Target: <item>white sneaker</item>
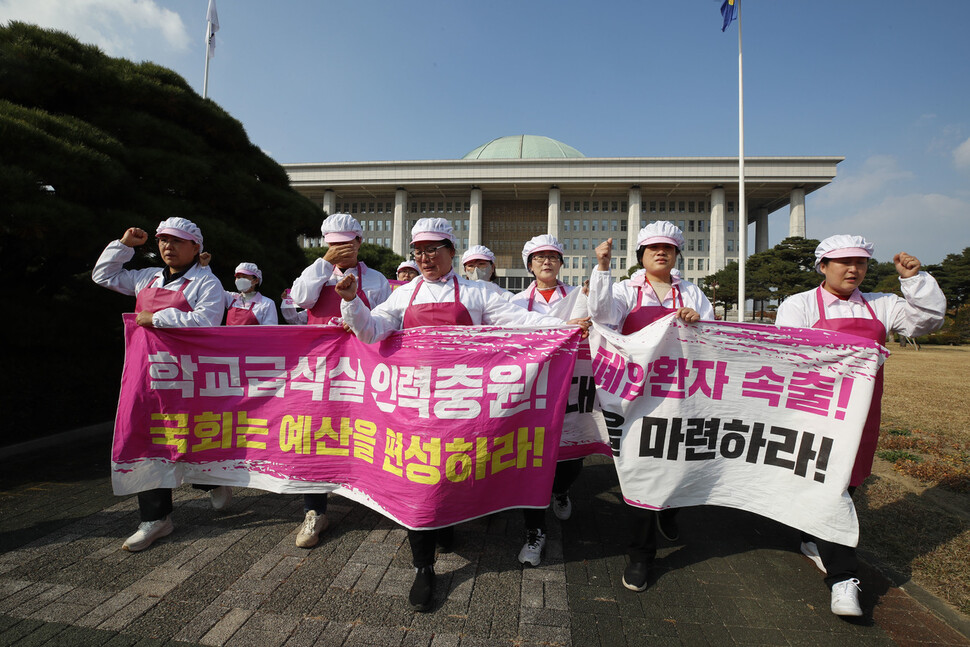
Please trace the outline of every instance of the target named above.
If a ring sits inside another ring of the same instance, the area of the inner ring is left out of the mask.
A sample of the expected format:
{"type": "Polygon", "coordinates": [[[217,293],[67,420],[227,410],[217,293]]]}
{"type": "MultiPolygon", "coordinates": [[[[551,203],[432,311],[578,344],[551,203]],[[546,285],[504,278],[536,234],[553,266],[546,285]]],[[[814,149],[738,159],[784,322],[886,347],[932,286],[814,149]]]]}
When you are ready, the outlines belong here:
{"type": "Polygon", "coordinates": [[[571,500],[570,500],[567,492],[563,494],[553,494],[552,501],[552,506],[554,514],[559,520],[567,520],[571,517],[572,507],[571,500]]]}
{"type": "Polygon", "coordinates": [[[169,514],[162,519],[140,523],[136,532],[127,539],[123,545],[123,549],[130,552],[137,552],[146,549],[156,540],[169,535],[174,531],[174,525],[169,514]]]}
{"type": "Polygon", "coordinates": [[[802,542],[800,548],[802,554],[809,558],[822,573],[828,573],[818,551],[817,546],[815,542],[802,542]]]}
{"type": "Polygon", "coordinates": [[[210,499],[213,509],[217,510],[221,510],[226,507],[232,498],[232,488],[227,486],[219,486],[209,492],[210,499]]]}
{"type": "Polygon", "coordinates": [[[860,582],[857,578],[853,578],[834,584],[831,591],[831,610],[834,614],[842,616],[862,616],[863,612],[858,599],[861,590],[859,586],[860,582]]]}
{"type": "Polygon", "coordinates": [[[305,519],[296,537],[295,546],[303,548],[311,548],[319,543],[319,534],[328,527],[328,520],[325,514],[317,514],[317,512],[311,510],[306,512],[305,519]]]}
{"type": "Polygon", "coordinates": [[[533,566],[539,566],[541,562],[541,556],[546,542],[546,538],[545,534],[537,530],[529,530],[527,534],[527,540],[520,552],[517,559],[523,564],[530,564],[533,566]]]}

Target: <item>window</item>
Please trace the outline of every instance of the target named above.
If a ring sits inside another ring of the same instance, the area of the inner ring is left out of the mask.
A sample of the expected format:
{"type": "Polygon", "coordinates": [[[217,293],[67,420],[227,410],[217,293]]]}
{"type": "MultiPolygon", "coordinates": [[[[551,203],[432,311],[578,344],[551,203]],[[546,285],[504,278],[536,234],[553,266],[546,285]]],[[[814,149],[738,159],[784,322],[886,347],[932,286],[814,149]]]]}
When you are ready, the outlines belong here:
{"type": "Polygon", "coordinates": [[[688,264],[687,269],[691,272],[694,268],[694,259],[692,259],[694,258],[688,259],[688,264]]]}
{"type": "Polygon", "coordinates": [[[569,230],[570,221],[568,220],[564,220],[563,222],[564,226],[563,230],[565,231],[563,232],[568,232],[569,230]]]}
{"type": "Polygon", "coordinates": [[[390,220],[386,220],[384,221],[385,225],[385,230],[387,231],[391,231],[392,229],[390,220]]]}
{"type": "Polygon", "coordinates": [[[676,205],[675,201],[670,201],[668,207],[668,211],[672,213],[676,211],[676,205]]]}
{"type": "Polygon", "coordinates": [[[733,252],[734,250],[734,240],[732,239],[727,239],[726,243],[728,252],[733,252]]]}
{"type": "Polygon", "coordinates": [[[587,268],[588,270],[588,263],[589,259],[587,256],[583,256],[585,257],[582,257],[582,269],[586,270],[587,268]]]}
{"type": "Polygon", "coordinates": [[[597,222],[596,220],[592,220],[590,224],[591,224],[591,231],[596,231],[597,229],[597,222]]]}
{"type": "Polygon", "coordinates": [[[677,223],[678,228],[680,228],[682,232],[684,231],[685,227],[685,221],[683,220],[678,220],[677,223]]]}
{"type": "Polygon", "coordinates": [[[694,251],[694,240],[695,239],[691,238],[687,240],[688,244],[688,251],[694,251]]]}
{"type": "Polygon", "coordinates": [[[695,212],[695,202],[693,201],[689,201],[688,204],[688,212],[692,213],[695,212]]]}
{"type": "Polygon", "coordinates": [[[650,201],[649,204],[649,211],[653,213],[654,212],[656,212],[656,201],[650,201]]]}
{"type": "Polygon", "coordinates": [[[620,209],[622,212],[626,212],[628,211],[627,204],[626,202],[622,202],[621,205],[620,209]]]}
{"type": "Polygon", "coordinates": [[[593,212],[598,212],[599,210],[599,203],[598,201],[594,201],[593,204],[593,212]]]}
{"type": "Polygon", "coordinates": [[[420,204],[420,212],[422,213],[426,213],[427,211],[427,203],[423,202],[421,203],[420,204]]]}
{"type": "Polygon", "coordinates": [[[576,238],[572,239],[572,250],[578,250],[578,243],[579,243],[578,239],[574,239],[576,238]]]}
{"type": "Polygon", "coordinates": [[[661,213],[665,213],[665,205],[666,205],[665,201],[660,201],[659,206],[659,210],[661,213]]]}
{"type": "Polygon", "coordinates": [[[383,221],[379,220],[376,222],[377,228],[376,226],[377,231],[383,231],[383,221]]]}
{"type": "Polygon", "coordinates": [[[589,240],[587,239],[582,239],[582,249],[584,250],[588,250],[588,246],[589,240]]]}
{"type": "Polygon", "coordinates": [[[708,211],[708,210],[705,205],[706,205],[706,201],[702,201],[698,203],[698,211],[703,213],[704,212],[708,211]]]}
{"type": "Polygon", "coordinates": [[[578,269],[579,265],[579,258],[578,256],[574,256],[573,258],[572,256],[572,268],[574,269],[578,269]]]}
{"type": "Polygon", "coordinates": [[[566,212],[570,212],[571,201],[566,201],[563,203],[564,211],[566,212]]]}
{"type": "Polygon", "coordinates": [[[626,219],[620,221],[620,231],[625,233],[628,229],[628,224],[626,219]]]}
{"type": "Polygon", "coordinates": [[[685,201],[680,201],[679,204],[679,211],[681,212],[685,212],[686,210],[686,205],[685,201]]]}
{"type": "Polygon", "coordinates": [[[704,239],[698,239],[697,242],[697,251],[704,251],[704,239]]]}
{"type": "Polygon", "coordinates": [[[580,212],[580,204],[578,201],[574,201],[573,204],[573,211],[576,212],[580,212]]]}
{"type": "Polygon", "coordinates": [[[351,209],[351,213],[354,214],[358,213],[358,203],[352,203],[351,209]]]}
{"type": "Polygon", "coordinates": [[[584,201],[583,204],[583,211],[585,212],[589,212],[589,203],[588,201],[584,201]]]}
{"type": "Polygon", "coordinates": [[[697,220],[697,231],[699,232],[703,232],[704,230],[705,221],[701,220],[697,220]]]}
{"type": "Polygon", "coordinates": [[[734,231],[735,221],[733,220],[727,220],[726,227],[727,232],[733,233],[734,231]]]}
{"type": "Polygon", "coordinates": [[[626,269],[627,260],[625,256],[624,256],[620,258],[620,267],[621,271],[626,269]]]}
{"type": "Polygon", "coordinates": [[[617,268],[617,258],[612,256],[610,266],[613,271],[617,268]]]}
{"type": "Polygon", "coordinates": [[[417,213],[417,204],[416,202],[412,202],[410,208],[410,213],[417,213]]]}
{"type": "Polygon", "coordinates": [[[698,260],[697,258],[697,269],[699,270],[703,270],[704,268],[704,260],[703,258],[699,258],[698,260]]]}
{"type": "Polygon", "coordinates": [[[589,222],[590,221],[584,220],[582,222],[582,231],[586,231],[588,230],[589,222]]]}
{"type": "Polygon", "coordinates": [[[726,204],[728,204],[728,212],[734,212],[734,202],[732,201],[730,201],[726,204]]]}
{"type": "Polygon", "coordinates": [[[626,251],[627,249],[627,239],[625,238],[621,238],[619,247],[621,251],[626,251]]]}
{"type": "Polygon", "coordinates": [[[695,221],[693,220],[689,220],[688,223],[688,231],[690,232],[694,232],[695,230],[695,221]]]}
{"type": "Polygon", "coordinates": [[[618,210],[618,203],[617,201],[613,201],[611,204],[612,208],[611,210],[614,212],[617,212],[618,210]]]}

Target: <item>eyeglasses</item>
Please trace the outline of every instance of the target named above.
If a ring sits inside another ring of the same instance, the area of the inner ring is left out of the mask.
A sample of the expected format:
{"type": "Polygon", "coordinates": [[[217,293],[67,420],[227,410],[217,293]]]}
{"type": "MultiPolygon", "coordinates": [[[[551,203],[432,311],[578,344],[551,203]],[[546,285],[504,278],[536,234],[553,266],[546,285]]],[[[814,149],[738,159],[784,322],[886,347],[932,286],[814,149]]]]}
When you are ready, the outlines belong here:
{"type": "Polygon", "coordinates": [[[410,252],[413,259],[417,259],[422,256],[431,259],[435,258],[440,250],[447,247],[446,243],[440,245],[426,248],[422,250],[418,250],[414,249],[410,252]]]}
{"type": "Polygon", "coordinates": [[[541,263],[548,261],[556,263],[560,261],[560,257],[557,255],[535,255],[531,257],[533,261],[537,261],[541,263]]]}

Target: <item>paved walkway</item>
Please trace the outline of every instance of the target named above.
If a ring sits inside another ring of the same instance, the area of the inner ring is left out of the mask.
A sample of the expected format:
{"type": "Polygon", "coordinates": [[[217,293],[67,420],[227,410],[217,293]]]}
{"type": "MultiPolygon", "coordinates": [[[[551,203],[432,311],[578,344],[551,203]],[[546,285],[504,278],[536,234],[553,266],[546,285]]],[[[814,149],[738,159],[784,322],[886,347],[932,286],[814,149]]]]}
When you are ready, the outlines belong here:
{"type": "Polygon", "coordinates": [[[331,525],[321,545],[310,551],[294,548],[295,533],[302,516],[301,498],[240,489],[226,511],[213,512],[204,493],[185,487],[176,490],[175,533],[141,554],[121,551],[122,540],[137,526],[136,499],[113,497],[108,480],[108,441],[101,438],[61,447],[54,460],[42,463],[37,453],[4,459],[0,481],[0,645],[130,646],[191,645],[260,646],[448,646],[799,645],[969,645],[966,617],[950,615],[946,622],[869,568],[863,575],[865,618],[852,622],[832,616],[821,575],[797,552],[797,533],[756,515],[720,508],[690,508],[680,514],[682,542],[663,544],[646,593],[631,593],[620,584],[628,526],[611,463],[601,457],[590,459],[573,491],[574,518],[560,524],[549,512],[549,552],[540,568],[522,568],[515,558],[524,538],[522,514],[514,510],[458,526],[456,552],[439,557],[436,609],[431,614],[412,614],[405,599],[413,576],[405,532],[374,512],[339,497],[331,498],[331,525]]]}

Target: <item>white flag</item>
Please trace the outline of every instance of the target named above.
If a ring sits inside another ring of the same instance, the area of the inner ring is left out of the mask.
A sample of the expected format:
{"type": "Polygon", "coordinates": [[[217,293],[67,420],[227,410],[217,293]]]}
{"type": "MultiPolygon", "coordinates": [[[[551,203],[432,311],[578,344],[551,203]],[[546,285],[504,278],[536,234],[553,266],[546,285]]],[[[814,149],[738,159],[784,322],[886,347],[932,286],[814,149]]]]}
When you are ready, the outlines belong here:
{"type": "Polygon", "coordinates": [[[214,55],[216,42],[215,41],[215,34],[219,29],[219,23],[215,0],[209,0],[207,15],[207,57],[211,59],[214,55]]]}

